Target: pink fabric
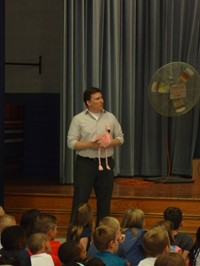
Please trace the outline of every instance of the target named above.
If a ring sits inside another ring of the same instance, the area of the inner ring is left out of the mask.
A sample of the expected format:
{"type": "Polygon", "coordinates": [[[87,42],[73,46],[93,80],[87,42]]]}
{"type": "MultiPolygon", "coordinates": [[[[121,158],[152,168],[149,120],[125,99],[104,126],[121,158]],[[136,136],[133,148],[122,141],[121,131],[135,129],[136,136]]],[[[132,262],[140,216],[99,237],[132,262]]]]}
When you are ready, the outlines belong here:
{"type": "Polygon", "coordinates": [[[110,168],[108,164],[107,152],[107,148],[109,144],[110,144],[112,139],[110,133],[110,126],[108,125],[106,125],[106,129],[104,134],[99,134],[96,139],[96,142],[101,145],[100,146],[98,150],[99,169],[99,171],[102,171],[103,169],[103,167],[101,163],[101,147],[105,148],[106,150],[106,167],[109,171],[110,169],[110,168]]]}

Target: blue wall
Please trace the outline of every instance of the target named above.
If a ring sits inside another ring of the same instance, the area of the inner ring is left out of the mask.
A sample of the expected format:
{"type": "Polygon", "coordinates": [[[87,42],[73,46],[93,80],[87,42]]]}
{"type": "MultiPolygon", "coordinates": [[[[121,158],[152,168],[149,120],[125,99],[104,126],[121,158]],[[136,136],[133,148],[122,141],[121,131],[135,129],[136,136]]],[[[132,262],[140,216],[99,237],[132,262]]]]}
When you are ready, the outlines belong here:
{"type": "Polygon", "coordinates": [[[23,175],[25,179],[29,179],[32,177],[39,180],[53,180],[59,184],[59,134],[60,115],[59,98],[59,94],[23,94],[17,93],[19,94],[5,94],[5,100],[7,104],[17,104],[23,106],[24,114],[24,131],[23,154],[23,175]]]}
{"type": "Polygon", "coordinates": [[[5,57],[4,59],[5,49],[4,45],[5,39],[5,2],[6,1],[2,0],[0,2],[0,205],[3,205],[4,189],[4,173],[5,175],[4,166],[4,117],[4,112],[3,114],[4,108],[4,90],[5,85],[4,76],[5,70],[4,72],[4,67],[5,57]]]}

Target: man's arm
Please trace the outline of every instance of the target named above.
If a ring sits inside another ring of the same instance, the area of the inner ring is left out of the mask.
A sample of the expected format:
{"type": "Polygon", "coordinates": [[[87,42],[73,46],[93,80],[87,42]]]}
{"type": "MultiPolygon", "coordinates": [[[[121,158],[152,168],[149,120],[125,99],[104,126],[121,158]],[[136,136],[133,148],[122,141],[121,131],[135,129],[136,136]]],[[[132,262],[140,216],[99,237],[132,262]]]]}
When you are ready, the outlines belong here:
{"type": "Polygon", "coordinates": [[[112,140],[108,147],[116,147],[122,144],[120,140],[117,138],[113,139],[112,140]]]}
{"type": "Polygon", "coordinates": [[[74,150],[78,150],[91,149],[98,149],[100,146],[98,143],[89,141],[76,141],[74,145],[74,150]]]}

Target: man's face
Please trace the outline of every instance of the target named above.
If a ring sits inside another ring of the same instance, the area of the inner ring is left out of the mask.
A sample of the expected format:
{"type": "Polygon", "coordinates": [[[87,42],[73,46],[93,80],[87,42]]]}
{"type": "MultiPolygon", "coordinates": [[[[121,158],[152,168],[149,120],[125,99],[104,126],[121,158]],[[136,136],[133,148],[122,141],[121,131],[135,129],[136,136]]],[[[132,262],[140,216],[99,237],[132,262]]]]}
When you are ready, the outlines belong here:
{"type": "Polygon", "coordinates": [[[100,92],[96,92],[98,93],[95,93],[91,95],[91,99],[87,101],[87,106],[89,110],[90,111],[96,113],[98,113],[102,111],[103,109],[103,104],[104,102],[102,94],[100,92]]]}

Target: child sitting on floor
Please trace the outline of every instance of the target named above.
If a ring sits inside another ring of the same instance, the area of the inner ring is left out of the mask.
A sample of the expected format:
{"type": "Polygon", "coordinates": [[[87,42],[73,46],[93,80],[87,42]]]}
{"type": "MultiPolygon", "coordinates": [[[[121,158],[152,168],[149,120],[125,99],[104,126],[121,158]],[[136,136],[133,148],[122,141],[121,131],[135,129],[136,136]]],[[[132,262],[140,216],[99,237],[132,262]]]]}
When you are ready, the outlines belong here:
{"type": "Polygon", "coordinates": [[[182,255],[178,253],[173,253],[169,252],[171,253],[166,253],[159,256],[158,257],[155,262],[154,266],[186,266],[186,262],[182,255]]]}
{"type": "Polygon", "coordinates": [[[109,226],[103,225],[96,228],[93,237],[94,244],[98,251],[95,255],[95,257],[102,259],[102,260],[106,265],[107,266],[111,266],[115,265],[120,266],[125,266],[129,265],[124,258],[120,258],[120,257],[116,255],[117,251],[118,251],[121,234],[113,228],[109,226]]]}
{"type": "Polygon", "coordinates": [[[31,260],[32,266],[44,265],[47,266],[54,266],[54,263],[52,257],[48,254],[51,253],[51,249],[48,237],[46,234],[42,233],[35,233],[31,235],[30,236],[28,240],[28,246],[32,255],[31,256],[31,260]]]}
{"type": "Polygon", "coordinates": [[[147,230],[144,230],[144,213],[141,209],[135,208],[131,208],[133,209],[127,209],[124,213],[121,223],[122,232],[125,234],[125,238],[124,242],[121,243],[122,248],[128,261],[129,261],[131,266],[137,266],[140,261],[144,258],[144,251],[142,247],[142,242],[144,234],[147,230]]]}
{"type": "Polygon", "coordinates": [[[18,264],[21,266],[31,266],[31,263],[30,256],[26,249],[27,241],[24,229],[20,226],[16,225],[12,226],[10,226],[6,228],[2,231],[1,238],[1,243],[3,247],[0,251],[0,256],[3,258],[7,257],[6,258],[10,259],[12,263],[10,264],[18,264]]]}
{"type": "Polygon", "coordinates": [[[91,206],[87,203],[82,203],[75,211],[75,212],[72,223],[69,225],[67,233],[67,241],[72,240],[78,240],[84,247],[87,252],[89,248],[92,236],[94,229],[94,223],[93,212],[91,206]]]}
{"type": "Polygon", "coordinates": [[[87,257],[86,251],[82,244],[77,240],[70,240],[66,242],[65,242],[59,247],[58,254],[59,258],[63,265],[64,266],[83,265],[84,265],[85,261],[86,261],[87,257]]]}
{"type": "Polygon", "coordinates": [[[57,220],[55,216],[47,213],[40,213],[36,218],[34,226],[35,233],[43,233],[47,235],[50,243],[51,249],[51,255],[53,259],[55,266],[61,266],[61,263],[58,257],[58,250],[61,244],[61,242],[56,240],[57,232],[57,220]]]}
{"type": "Polygon", "coordinates": [[[139,266],[153,266],[157,257],[162,254],[165,253],[170,252],[170,242],[169,238],[168,233],[167,231],[160,228],[152,228],[144,234],[142,243],[144,251],[145,257],[143,260],[142,259],[138,265],[139,266]]]}

